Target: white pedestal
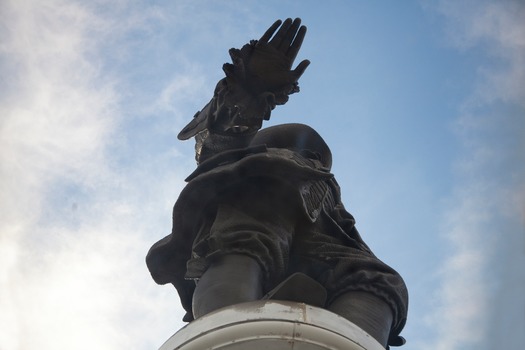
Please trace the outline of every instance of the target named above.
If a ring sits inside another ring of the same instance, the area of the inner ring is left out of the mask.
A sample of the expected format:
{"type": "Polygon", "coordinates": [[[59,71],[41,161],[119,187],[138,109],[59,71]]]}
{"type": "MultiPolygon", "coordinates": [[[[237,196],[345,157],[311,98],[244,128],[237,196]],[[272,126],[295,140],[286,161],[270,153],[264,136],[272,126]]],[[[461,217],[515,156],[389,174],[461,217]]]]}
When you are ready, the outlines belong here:
{"type": "Polygon", "coordinates": [[[378,342],[361,329],[351,322],[329,311],[301,303],[271,300],[239,304],[221,309],[204,316],[190,323],[176,333],[164,343],[160,350],[292,350],[385,350],[378,342]]]}

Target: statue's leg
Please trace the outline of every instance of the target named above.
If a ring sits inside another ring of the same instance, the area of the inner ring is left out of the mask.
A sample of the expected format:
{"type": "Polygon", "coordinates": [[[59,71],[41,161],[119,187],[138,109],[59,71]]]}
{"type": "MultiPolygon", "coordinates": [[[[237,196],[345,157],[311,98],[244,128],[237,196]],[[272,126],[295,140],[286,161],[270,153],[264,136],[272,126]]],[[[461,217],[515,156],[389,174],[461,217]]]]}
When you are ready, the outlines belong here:
{"type": "Polygon", "coordinates": [[[196,286],[193,297],[193,312],[195,319],[217,309],[238,303],[258,300],[263,296],[262,279],[262,270],[256,260],[246,255],[234,254],[230,254],[221,257],[214,261],[202,276],[196,286]]]}
{"type": "Polygon", "coordinates": [[[333,312],[351,321],[365,331],[386,348],[393,321],[393,315],[392,311],[386,302],[370,293],[358,291],[351,291],[343,294],[338,297],[329,305],[328,309],[333,312]]]}
{"type": "Polygon", "coordinates": [[[229,188],[217,199],[218,204],[213,223],[204,239],[196,244],[194,253],[205,258],[207,267],[199,277],[193,297],[193,313],[196,318],[219,308],[238,303],[257,300],[274,287],[285,277],[289,252],[295,225],[295,209],[289,207],[288,191],[283,185],[271,179],[261,178],[247,178],[243,182],[229,188]]]}

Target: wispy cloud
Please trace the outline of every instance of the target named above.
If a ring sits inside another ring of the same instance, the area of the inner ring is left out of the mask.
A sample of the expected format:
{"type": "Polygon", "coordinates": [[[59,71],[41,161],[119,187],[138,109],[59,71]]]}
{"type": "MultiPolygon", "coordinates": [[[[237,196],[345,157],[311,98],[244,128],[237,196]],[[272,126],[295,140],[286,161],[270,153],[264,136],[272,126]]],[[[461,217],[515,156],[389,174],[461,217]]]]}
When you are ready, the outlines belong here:
{"type": "MultiPolygon", "coordinates": [[[[256,35],[265,23],[246,6],[207,2],[206,10],[192,1],[171,2],[161,6],[129,1],[95,2],[52,0],[44,3],[35,1],[0,1],[0,80],[0,318],[0,349],[54,348],[102,349],[153,348],[180,326],[181,312],[173,309],[178,297],[171,287],[160,288],[151,281],[143,261],[147,248],[169,230],[171,206],[193,164],[192,154],[183,155],[176,149],[157,149],[153,155],[135,142],[145,124],[140,118],[148,114],[147,128],[164,130],[144,137],[174,137],[178,127],[168,123],[183,124],[211,94],[221,63],[227,60],[225,43],[215,38],[229,37],[232,47],[256,35]],[[209,58],[216,49],[225,55],[213,59],[209,58]],[[213,73],[202,62],[212,65],[213,73]],[[243,21],[233,20],[242,14],[243,21]],[[153,78],[146,71],[156,72],[153,78]]],[[[490,64],[479,65],[478,84],[460,112],[455,128],[464,145],[457,177],[461,182],[453,198],[443,228],[450,240],[451,257],[442,268],[443,286],[437,293],[441,306],[431,321],[439,330],[440,340],[431,345],[439,349],[461,349],[484,341],[487,324],[477,322],[486,317],[495,291],[508,280],[498,279],[496,286],[487,284],[487,268],[505,252],[498,237],[506,233],[510,243],[520,243],[516,230],[504,232],[497,222],[514,222],[523,217],[524,193],[518,186],[522,170],[512,164],[519,151],[507,155],[518,141],[517,134],[525,129],[515,114],[500,113],[495,104],[523,107],[523,25],[523,6],[513,2],[447,2],[443,2],[440,11],[449,19],[453,42],[460,50],[481,50],[490,64]],[[498,177],[497,167],[508,169],[508,177],[498,177]]],[[[514,252],[501,260],[516,262],[514,252]]],[[[520,272],[511,271],[509,279],[520,272]]]]}
{"type": "Polygon", "coordinates": [[[522,328],[525,324],[524,315],[507,313],[506,317],[513,317],[511,336],[502,336],[503,329],[489,320],[496,318],[497,309],[510,310],[523,304],[523,295],[512,300],[504,300],[501,293],[513,279],[524,279],[522,267],[525,262],[523,220],[524,187],[523,182],[525,158],[518,149],[522,149],[525,132],[524,104],[525,98],[525,27],[522,20],[525,13],[525,8],[521,2],[469,1],[465,2],[441,1],[440,10],[448,22],[449,38],[456,48],[463,50],[477,50],[482,61],[477,68],[478,77],[472,93],[464,102],[455,126],[455,130],[464,147],[458,157],[457,174],[458,186],[450,201],[443,228],[450,243],[450,254],[441,271],[443,282],[436,294],[441,306],[436,309],[430,319],[430,323],[438,329],[439,339],[432,343],[429,348],[438,349],[493,349],[495,339],[498,348],[510,348],[523,341],[522,328]],[[512,269],[511,278],[501,274],[504,269],[512,269]]]}
{"type": "Polygon", "coordinates": [[[516,103],[525,100],[525,93],[523,86],[525,79],[525,56],[524,52],[525,44],[525,26],[521,23],[525,12],[522,2],[509,0],[501,2],[489,1],[464,1],[459,3],[452,1],[442,1],[440,9],[450,22],[449,31],[449,38],[456,47],[462,50],[466,50],[478,48],[484,51],[491,56],[492,66],[478,66],[480,80],[476,92],[472,97],[478,102],[488,103],[498,101],[516,103]]]}
{"type": "Polygon", "coordinates": [[[3,1],[0,5],[1,38],[0,43],[0,194],[0,348],[89,349],[154,348],[181,326],[182,312],[175,289],[154,285],[143,260],[150,245],[169,232],[172,204],[184,184],[183,179],[194,167],[193,153],[184,154],[174,146],[176,131],[213,92],[210,75],[202,63],[210,58],[209,47],[219,43],[206,33],[222,36],[246,35],[246,28],[235,30],[223,23],[240,12],[249,17],[251,12],[235,5],[208,3],[207,10],[188,1],[159,5],[146,2],[51,0],[44,4],[37,1],[3,1]],[[169,148],[163,149],[159,138],[170,140],[169,148]],[[186,58],[196,52],[202,60],[186,58]]]}
{"type": "MultiPolygon", "coordinates": [[[[105,70],[102,55],[108,44],[122,44],[127,30],[147,30],[149,13],[135,8],[136,13],[122,18],[105,15],[104,4],[63,1],[58,0],[46,3],[9,1],[1,3],[2,40],[0,48],[2,87],[0,114],[0,194],[0,310],[0,348],[7,349],[49,348],[104,349],[153,347],[180,325],[181,314],[155,315],[153,311],[172,307],[176,297],[171,289],[158,289],[150,280],[143,261],[147,247],[153,242],[148,234],[157,229],[161,236],[169,225],[169,215],[172,198],[166,188],[180,190],[183,175],[160,167],[171,154],[161,154],[141,166],[160,166],[147,190],[143,186],[147,176],[143,169],[124,174],[112,163],[116,160],[109,152],[122,128],[121,95],[117,89],[119,81],[105,70]],[[144,204],[155,195],[156,201],[144,204]],[[136,339],[129,334],[144,334],[136,339]]],[[[126,5],[115,3],[115,9],[131,11],[126,5]]]]}

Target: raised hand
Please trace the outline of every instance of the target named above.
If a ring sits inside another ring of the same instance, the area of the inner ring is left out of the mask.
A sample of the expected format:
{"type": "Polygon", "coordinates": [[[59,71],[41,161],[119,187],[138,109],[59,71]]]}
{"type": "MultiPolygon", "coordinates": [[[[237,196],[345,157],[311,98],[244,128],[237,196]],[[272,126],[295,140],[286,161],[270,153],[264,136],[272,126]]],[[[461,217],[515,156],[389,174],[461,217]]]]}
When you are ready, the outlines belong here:
{"type": "Polygon", "coordinates": [[[258,75],[262,75],[261,78],[265,79],[264,74],[271,74],[267,79],[272,77],[271,73],[290,74],[287,80],[296,82],[304,72],[310,63],[310,60],[303,60],[292,72],[290,70],[303,42],[307,30],[305,26],[301,26],[301,20],[297,17],[293,22],[289,17],[282,25],[280,20],[276,21],[264,34],[255,45],[255,49],[248,68],[258,75]],[[274,33],[281,24],[280,28],[274,36],[274,33]],[[268,62],[263,62],[265,58],[268,62]]]}
{"type": "Polygon", "coordinates": [[[299,91],[297,81],[311,62],[304,60],[293,70],[291,70],[294,61],[300,49],[306,33],[306,27],[301,25],[301,20],[288,18],[283,22],[279,19],[266,31],[258,41],[252,41],[241,49],[230,49],[230,55],[234,64],[226,64],[222,67],[230,81],[241,85],[252,94],[256,95],[266,92],[273,93],[276,98],[276,104],[282,104],[286,102],[289,94],[299,91]]]}
{"type": "Polygon", "coordinates": [[[301,25],[301,20],[288,18],[283,22],[279,19],[263,34],[259,40],[253,40],[239,49],[229,49],[233,64],[227,63],[222,66],[227,77],[218,83],[213,97],[203,110],[197,113],[192,121],[179,133],[178,138],[184,140],[208,130],[211,134],[236,135],[253,133],[261,127],[263,120],[268,120],[272,111],[276,105],[286,104],[289,95],[299,91],[298,80],[311,62],[307,60],[302,60],[293,71],[292,66],[300,49],[306,33],[306,27],[301,25]]]}

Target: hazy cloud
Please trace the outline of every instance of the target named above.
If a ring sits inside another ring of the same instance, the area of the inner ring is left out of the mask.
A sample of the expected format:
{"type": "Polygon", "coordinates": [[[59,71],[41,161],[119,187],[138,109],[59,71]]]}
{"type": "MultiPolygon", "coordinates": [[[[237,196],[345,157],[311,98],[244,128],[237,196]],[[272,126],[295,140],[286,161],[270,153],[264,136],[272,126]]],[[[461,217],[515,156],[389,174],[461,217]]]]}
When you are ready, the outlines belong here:
{"type": "Polygon", "coordinates": [[[450,243],[450,255],[442,269],[443,285],[436,293],[441,305],[430,317],[430,323],[438,329],[439,339],[428,348],[437,349],[475,349],[511,348],[523,340],[522,331],[525,322],[524,315],[507,313],[507,317],[513,318],[511,336],[499,336],[504,329],[489,320],[496,318],[495,309],[509,310],[523,304],[523,296],[510,300],[501,298],[501,292],[510,286],[513,280],[523,278],[523,272],[519,261],[524,261],[523,240],[523,205],[524,201],[523,172],[524,157],[518,150],[525,135],[525,124],[523,117],[525,94],[525,27],[522,20],[525,13],[523,4],[515,1],[493,2],[468,1],[464,2],[442,1],[439,9],[445,16],[450,34],[449,40],[460,50],[476,50],[484,56],[485,63],[477,67],[478,77],[472,93],[464,102],[454,129],[463,144],[463,152],[459,155],[457,169],[458,184],[454,196],[449,200],[450,210],[446,215],[443,229],[450,243]],[[500,272],[507,268],[515,271],[506,277],[500,272]],[[518,245],[508,246],[509,240],[518,245]]]}
{"type": "MultiPolygon", "coordinates": [[[[189,1],[161,5],[124,1],[80,1],[54,0],[43,3],[35,1],[3,1],[0,5],[1,36],[0,47],[0,117],[0,216],[0,345],[1,349],[60,348],[90,349],[155,348],[182,326],[182,311],[173,286],[157,287],[149,276],[144,260],[148,247],[169,232],[172,205],[184,183],[183,179],[195,166],[192,152],[185,154],[173,147],[177,130],[214,91],[208,72],[202,68],[202,61],[210,60],[209,46],[219,45],[218,37],[245,35],[247,30],[234,30],[223,22],[236,15],[235,7],[249,17],[250,12],[229,4],[209,5],[209,12],[189,1]],[[221,7],[223,15],[217,16],[217,6],[221,7]]],[[[222,58],[213,63],[215,73],[222,63],[222,58]]]]}
{"type": "Polygon", "coordinates": [[[3,82],[0,112],[0,182],[2,197],[0,204],[0,333],[0,346],[6,349],[50,348],[107,349],[159,346],[158,342],[180,326],[180,316],[177,312],[152,318],[152,311],[173,306],[174,296],[171,289],[159,289],[151,282],[144,264],[145,249],[152,243],[151,232],[157,238],[166,233],[173,194],[165,189],[180,190],[182,179],[175,171],[163,172],[166,160],[176,157],[176,153],[163,153],[142,166],[158,166],[155,184],[144,190],[145,171],[140,169],[133,173],[120,173],[109,151],[114,145],[117,132],[122,131],[121,95],[117,89],[119,81],[105,70],[101,55],[107,44],[125,40],[125,30],[147,28],[148,15],[140,11],[123,19],[104,15],[104,4],[60,1],[42,3],[10,1],[1,4],[2,40],[0,49],[2,66],[0,72],[3,82]],[[144,331],[145,326],[155,326],[140,339],[128,336],[144,331]],[[144,205],[146,199],[156,195],[158,199],[151,205],[144,205]]]}
{"type": "MultiPolygon", "coordinates": [[[[216,77],[222,74],[218,68],[228,58],[225,50],[259,34],[261,14],[237,3],[207,3],[207,11],[192,1],[174,2],[160,6],[126,1],[13,1],[0,1],[0,158],[0,345],[1,349],[60,348],[88,349],[155,348],[182,324],[175,291],[170,287],[159,288],[151,281],[143,261],[148,246],[169,232],[171,207],[194,163],[193,156],[171,147],[177,130],[211,95],[216,77]],[[144,136],[143,128],[160,131],[144,136]],[[210,56],[219,49],[224,56],[210,56]],[[171,144],[163,149],[160,139],[171,144]],[[228,44],[216,39],[228,37],[228,44]]],[[[440,349],[463,349],[470,344],[477,345],[486,338],[486,318],[495,294],[519,272],[508,271],[493,285],[487,285],[487,272],[501,272],[503,262],[523,266],[512,250],[499,264],[491,264],[508,247],[519,247],[522,242],[509,223],[523,226],[524,187],[521,183],[522,168],[510,165],[518,157],[517,134],[525,129],[517,114],[483,113],[482,108],[500,104],[523,106],[523,6],[515,2],[466,2],[442,1],[439,11],[449,20],[450,40],[459,50],[481,50],[490,64],[478,66],[478,84],[461,109],[455,128],[464,146],[457,170],[460,185],[452,198],[442,227],[450,241],[451,255],[442,268],[443,285],[436,293],[440,306],[428,319],[441,338],[429,346],[440,349]],[[502,234],[498,222],[508,223],[505,244],[496,238],[502,234]],[[504,144],[495,143],[494,132],[508,136],[504,144]],[[507,177],[497,177],[498,167],[508,168],[507,177]]],[[[504,297],[519,300],[520,284],[504,297]]],[[[252,4],[259,11],[266,7],[252,4]]]]}

